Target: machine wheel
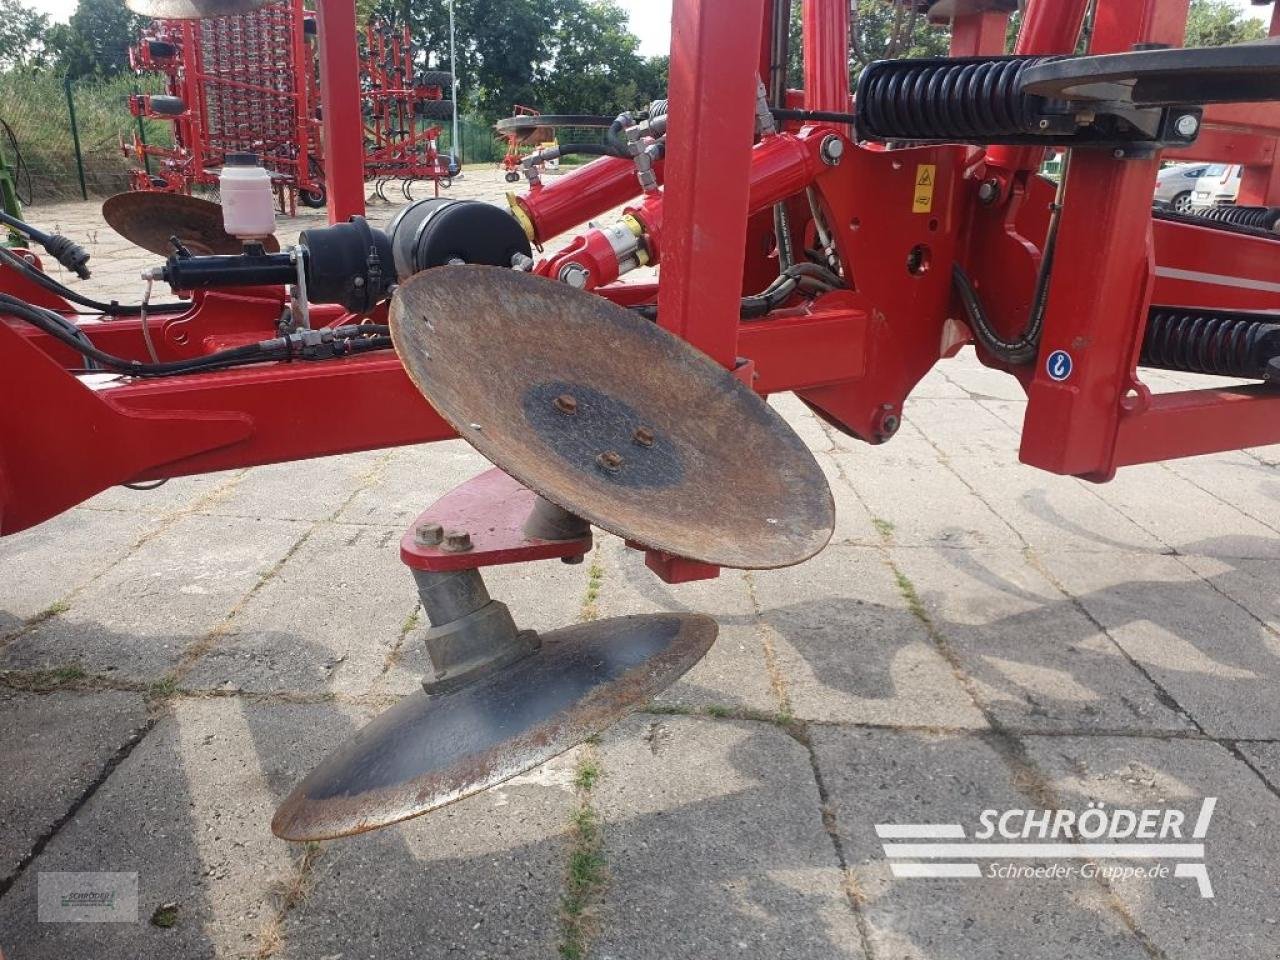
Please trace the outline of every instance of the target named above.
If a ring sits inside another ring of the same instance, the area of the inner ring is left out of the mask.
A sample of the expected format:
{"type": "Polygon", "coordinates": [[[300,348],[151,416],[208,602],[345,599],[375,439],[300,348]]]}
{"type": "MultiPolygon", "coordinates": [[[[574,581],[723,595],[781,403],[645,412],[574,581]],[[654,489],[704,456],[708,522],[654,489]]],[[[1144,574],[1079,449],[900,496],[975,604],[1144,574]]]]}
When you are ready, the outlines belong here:
{"type": "Polygon", "coordinates": [[[300,190],[298,195],[301,203],[306,207],[315,209],[322,208],[327,205],[327,192],[324,187],[320,187],[315,190],[300,190]]]}
{"type": "Polygon", "coordinates": [[[420,73],[416,79],[417,85],[432,87],[439,87],[445,90],[450,89],[452,82],[452,77],[450,73],[445,71],[434,71],[428,70],[420,73]]]}
{"type": "Polygon", "coordinates": [[[1176,195],[1170,202],[1170,208],[1175,212],[1181,214],[1188,214],[1192,213],[1192,195],[1190,191],[1185,191],[1176,195]]]}
{"type": "Polygon", "coordinates": [[[421,114],[424,118],[440,120],[451,119],[454,105],[453,100],[427,100],[420,103],[421,114]]]}
{"type": "Polygon", "coordinates": [[[520,181],[521,177],[517,171],[506,171],[505,178],[506,182],[511,183],[516,183],[520,181]]]}
{"type": "Polygon", "coordinates": [[[180,97],[167,95],[153,95],[148,98],[148,105],[151,111],[157,114],[168,116],[178,116],[186,111],[186,104],[180,97]]]}

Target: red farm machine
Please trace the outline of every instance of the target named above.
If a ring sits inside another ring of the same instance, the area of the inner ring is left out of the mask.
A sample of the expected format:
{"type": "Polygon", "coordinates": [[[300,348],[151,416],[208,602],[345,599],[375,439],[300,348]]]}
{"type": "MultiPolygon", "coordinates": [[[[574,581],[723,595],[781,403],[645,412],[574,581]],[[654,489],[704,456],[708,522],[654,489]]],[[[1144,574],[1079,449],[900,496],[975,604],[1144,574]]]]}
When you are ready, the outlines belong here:
{"type": "MultiPolygon", "coordinates": [[[[598,158],[548,184],[534,176],[507,208],[437,197],[405,205],[385,232],[365,223],[363,115],[353,0],[319,0],[318,31],[325,175],[331,222],[272,252],[262,235],[241,229],[230,253],[197,254],[183,240],[181,217],[141,198],[111,215],[125,236],[175,237],[144,277],[191,297],[149,306],[100,303],[62,287],[32,261],[0,249],[0,374],[21,402],[0,406],[0,533],[26,529],[113,485],[463,436],[497,466],[424,508],[399,545],[429,618],[431,676],[307,776],[276,813],[273,830],[291,840],[350,835],[426,812],[525,770],[610,724],[696,662],[716,637],[715,621],[697,614],[657,614],[591,622],[540,635],[519,629],[480,576],[488,565],[584,557],[595,526],[623,537],[669,583],[716,577],[720,568],[769,568],[801,563],[823,549],[833,531],[833,496],[811,452],[763,398],[792,391],[835,428],[872,446],[892,442],[912,389],[929,370],[971,344],[983,364],[1017,379],[1028,395],[1020,459],[1043,470],[1104,483],[1126,466],[1280,442],[1280,238],[1255,211],[1280,207],[1280,46],[1276,41],[1214,49],[1181,49],[1190,0],[1029,0],[1012,55],[1004,47],[1013,0],[907,0],[913,12],[951,25],[950,57],[873,62],[849,89],[849,0],[803,0],[803,88],[786,85],[792,3],[775,0],[675,0],[669,100],[617,115],[598,158]],[[1152,209],[1156,173],[1164,157],[1228,161],[1245,167],[1239,207],[1214,219],[1152,209]],[[1155,393],[1143,380],[1148,368],[1219,376],[1198,389],[1155,393]],[[1059,183],[1039,173],[1049,151],[1066,154],[1059,183]]],[[[173,18],[223,15],[249,0],[133,0],[141,10],[173,18]]],[[[74,245],[27,227],[28,236],[65,262],[74,245]]]]}
{"type": "MultiPolygon", "coordinates": [[[[159,74],[165,78],[166,94],[131,96],[129,106],[135,116],[173,122],[172,146],[145,143],[136,134],[123,151],[139,164],[131,176],[131,189],[191,193],[193,188],[216,186],[221,165],[228,154],[254,153],[273,177],[282,210],[299,200],[308,207],[324,207],[326,200],[316,49],[316,15],[300,0],[281,0],[231,15],[197,20],[176,18],[183,6],[164,5],[175,17],[153,20],[129,55],[135,72],[159,74]]],[[[438,152],[439,121],[451,117],[450,73],[424,68],[425,58],[414,47],[407,27],[396,30],[372,20],[360,34],[359,69],[365,150],[365,178],[375,182],[375,195],[385,200],[384,187],[394,179],[407,200],[415,180],[429,180],[447,186],[458,170],[455,158],[438,152]]]]}

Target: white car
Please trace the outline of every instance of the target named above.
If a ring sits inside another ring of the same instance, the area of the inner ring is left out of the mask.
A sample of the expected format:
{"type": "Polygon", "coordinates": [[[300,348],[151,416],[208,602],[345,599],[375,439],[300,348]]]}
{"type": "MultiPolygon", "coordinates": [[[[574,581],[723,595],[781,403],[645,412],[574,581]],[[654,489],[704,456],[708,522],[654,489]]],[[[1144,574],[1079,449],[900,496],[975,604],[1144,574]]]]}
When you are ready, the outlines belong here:
{"type": "Polygon", "coordinates": [[[1213,165],[1202,162],[1178,164],[1164,168],[1158,174],[1154,199],[1161,208],[1167,208],[1179,213],[1187,213],[1191,212],[1197,183],[1213,165]]]}
{"type": "Polygon", "coordinates": [[[1209,166],[1194,187],[1192,199],[1192,209],[1198,209],[1234,205],[1237,201],[1241,187],[1243,167],[1239,165],[1214,164],[1209,166]]]}

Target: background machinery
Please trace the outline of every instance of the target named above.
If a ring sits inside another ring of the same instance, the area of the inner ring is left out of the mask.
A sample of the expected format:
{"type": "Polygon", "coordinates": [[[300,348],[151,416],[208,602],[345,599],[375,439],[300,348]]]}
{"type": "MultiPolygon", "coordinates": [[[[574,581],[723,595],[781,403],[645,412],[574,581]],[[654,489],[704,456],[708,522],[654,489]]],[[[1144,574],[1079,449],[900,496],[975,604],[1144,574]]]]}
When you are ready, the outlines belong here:
{"type": "MultiPolygon", "coordinates": [[[[132,174],[132,189],[186,193],[216,186],[223,159],[231,153],[255,153],[273,177],[282,210],[292,211],[297,200],[314,208],[326,203],[323,139],[316,50],[317,17],[303,0],[278,0],[239,12],[200,20],[178,19],[186,5],[156,7],[156,13],[172,12],[174,18],[153,20],[129,55],[134,71],[160,73],[168,89],[164,95],[134,95],[128,104],[133,115],[172,122],[173,146],[143,143],[137,136],[122,150],[139,164],[132,174]]],[[[452,116],[449,72],[427,69],[425,55],[414,47],[407,26],[395,30],[382,21],[369,21],[359,35],[359,88],[361,92],[365,179],[375,182],[374,195],[385,200],[385,186],[394,179],[407,200],[416,179],[447,185],[459,169],[457,159],[439,152],[440,121],[452,116]]]]}
{"type": "MultiPolygon", "coordinates": [[[[362,100],[352,0],[321,0],[318,15],[329,223],[272,252],[269,232],[233,212],[184,241],[184,218],[137,199],[106,212],[119,231],[166,253],[144,276],[192,299],[105,305],[60,287],[29,260],[0,251],[0,375],[31,403],[0,407],[0,533],[25,529],[114,484],[462,436],[497,465],[424,509],[399,546],[432,626],[426,641],[433,669],[420,690],[374,721],[300,784],[277,812],[273,829],[290,840],[348,835],[423,813],[529,768],[608,724],[688,669],[715,639],[715,622],[693,614],[628,617],[538,634],[520,630],[480,576],[486,565],[584,557],[595,525],[625,538],[667,582],[714,578],[721,567],[760,568],[799,564],[823,548],[834,526],[831,492],[811,453],[761,398],[791,391],[836,428],[873,446],[893,440],[912,389],[931,368],[972,343],[981,361],[1016,378],[1028,395],[1020,458],[1043,470],[1103,482],[1128,465],[1280,442],[1280,239],[1262,213],[1209,218],[1150,210],[1161,157],[1228,159],[1245,166],[1240,210],[1280,207],[1280,44],[1180,50],[1189,0],[1030,0],[1011,56],[1004,51],[1011,0],[907,0],[953,28],[950,58],[872,63],[849,91],[848,0],[803,0],[803,90],[786,86],[791,4],[769,0],[676,0],[669,99],[616,117],[599,158],[548,184],[524,161],[528,185],[509,208],[435,197],[407,205],[384,233],[364,223],[362,100]],[[1195,390],[1158,394],[1142,381],[1146,367],[1230,377],[1195,390]],[[1066,152],[1060,184],[1039,176],[1048,149],[1066,152]],[[585,222],[591,224],[552,255],[534,254],[585,222]]],[[[210,15],[253,0],[134,0],[143,11],[210,15]]]]}

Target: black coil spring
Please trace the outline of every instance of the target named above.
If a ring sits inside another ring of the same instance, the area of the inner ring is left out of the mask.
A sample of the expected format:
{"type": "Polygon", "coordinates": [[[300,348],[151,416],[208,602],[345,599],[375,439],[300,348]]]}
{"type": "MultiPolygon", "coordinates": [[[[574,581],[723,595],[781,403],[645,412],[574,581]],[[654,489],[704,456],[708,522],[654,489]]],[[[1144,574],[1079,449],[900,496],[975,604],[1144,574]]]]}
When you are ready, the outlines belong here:
{"type": "Polygon", "coordinates": [[[1154,307],[1150,314],[1140,358],[1142,366],[1195,373],[1254,379],[1265,379],[1268,361],[1280,355],[1280,322],[1261,320],[1251,315],[1162,307],[1154,307]]]}
{"type": "Polygon", "coordinates": [[[1275,231],[1280,223],[1280,208],[1272,208],[1256,206],[1220,206],[1195,211],[1198,216],[1215,221],[1267,231],[1275,231]]]}
{"type": "Polygon", "coordinates": [[[859,80],[857,95],[857,124],[860,137],[871,140],[935,140],[980,141],[1032,133],[1039,98],[1021,94],[1021,73],[1046,58],[1036,57],[1008,57],[1004,58],[972,58],[874,62],[865,68],[859,80]]]}

